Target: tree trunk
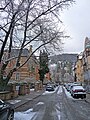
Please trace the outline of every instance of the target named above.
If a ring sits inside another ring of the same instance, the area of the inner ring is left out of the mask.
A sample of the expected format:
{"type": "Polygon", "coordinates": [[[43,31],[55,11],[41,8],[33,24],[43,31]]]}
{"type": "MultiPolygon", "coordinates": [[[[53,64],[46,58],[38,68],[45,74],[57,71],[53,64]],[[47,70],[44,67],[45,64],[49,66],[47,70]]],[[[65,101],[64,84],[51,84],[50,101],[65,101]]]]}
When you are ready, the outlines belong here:
{"type": "Polygon", "coordinates": [[[7,85],[14,71],[15,73],[16,69],[15,67],[14,69],[12,69],[6,77],[5,79],[1,73],[0,74],[0,91],[4,91],[7,90],[7,85]]]}

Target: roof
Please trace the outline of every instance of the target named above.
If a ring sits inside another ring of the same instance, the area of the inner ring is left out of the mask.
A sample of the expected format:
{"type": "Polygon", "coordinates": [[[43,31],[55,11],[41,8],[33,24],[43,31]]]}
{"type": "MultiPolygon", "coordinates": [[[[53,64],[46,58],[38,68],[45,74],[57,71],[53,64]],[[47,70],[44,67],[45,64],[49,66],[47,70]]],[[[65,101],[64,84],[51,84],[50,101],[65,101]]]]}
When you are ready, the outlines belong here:
{"type": "MultiPolygon", "coordinates": [[[[11,54],[11,57],[17,57],[19,54],[20,49],[12,49],[11,52],[10,56],[11,54]]],[[[29,54],[29,50],[25,48],[25,49],[22,50],[22,52],[21,56],[28,56],[29,54]]]]}
{"type": "MultiPolygon", "coordinates": [[[[20,49],[12,49],[10,54],[10,58],[16,58],[18,57],[20,49]]],[[[29,50],[25,48],[25,49],[22,50],[21,58],[22,57],[27,57],[27,59],[30,55],[30,51],[29,50]]],[[[35,55],[33,55],[32,58],[35,63],[38,63],[38,61],[35,55]]],[[[5,53],[9,52],[7,51],[9,50],[5,50],[5,53]]],[[[7,60],[6,58],[5,61],[7,60]]],[[[4,54],[4,56],[5,56],[5,55],[4,54]]],[[[11,59],[11,60],[12,60],[13,59],[11,59]]]]}

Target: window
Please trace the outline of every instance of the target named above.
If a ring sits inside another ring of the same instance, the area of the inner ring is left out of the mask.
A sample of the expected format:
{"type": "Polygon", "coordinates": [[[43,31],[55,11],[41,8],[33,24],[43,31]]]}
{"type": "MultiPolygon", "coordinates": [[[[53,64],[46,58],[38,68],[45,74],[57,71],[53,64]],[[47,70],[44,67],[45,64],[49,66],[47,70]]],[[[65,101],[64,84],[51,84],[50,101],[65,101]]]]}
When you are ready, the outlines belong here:
{"type": "Polygon", "coordinates": [[[15,78],[16,76],[16,80],[20,80],[20,73],[17,72],[15,78]]]}
{"type": "Polygon", "coordinates": [[[86,51],[86,57],[90,56],[90,51],[86,51]]]}

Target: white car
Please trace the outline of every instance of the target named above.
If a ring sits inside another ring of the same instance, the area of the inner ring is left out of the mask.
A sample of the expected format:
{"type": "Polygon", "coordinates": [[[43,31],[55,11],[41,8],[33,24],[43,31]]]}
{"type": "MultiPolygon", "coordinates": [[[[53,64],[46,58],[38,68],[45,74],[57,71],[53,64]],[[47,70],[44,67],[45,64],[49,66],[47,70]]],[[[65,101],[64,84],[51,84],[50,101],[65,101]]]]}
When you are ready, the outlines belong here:
{"type": "Polygon", "coordinates": [[[73,87],[74,86],[82,86],[80,84],[76,84],[72,83],[69,87],[69,90],[70,94],[73,87]]]}
{"type": "Polygon", "coordinates": [[[71,90],[71,95],[75,98],[83,98],[81,99],[86,98],[86,93],[85,89],[81,86],[73,86],[71,90]]]}

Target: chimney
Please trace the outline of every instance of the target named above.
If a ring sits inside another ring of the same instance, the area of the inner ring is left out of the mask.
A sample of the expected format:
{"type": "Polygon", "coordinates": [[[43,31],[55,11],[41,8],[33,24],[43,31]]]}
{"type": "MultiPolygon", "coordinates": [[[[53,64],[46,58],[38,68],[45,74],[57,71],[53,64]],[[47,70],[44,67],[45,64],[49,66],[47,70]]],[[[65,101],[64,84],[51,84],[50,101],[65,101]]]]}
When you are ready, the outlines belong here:
{"type": "Polygon", "coordinates": [[[32,46],[31,44],[29,49],[30,55],[32,52],[32,46]]]}

